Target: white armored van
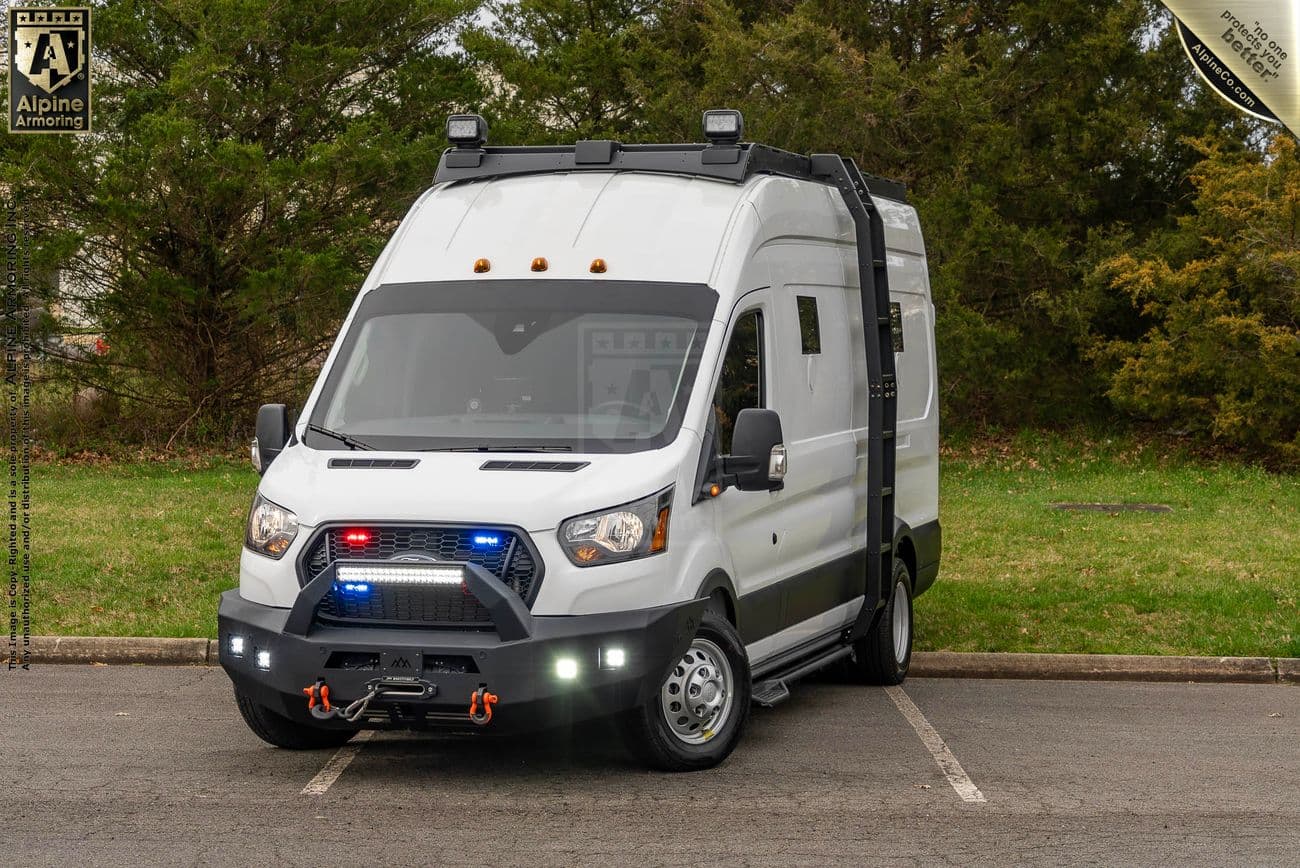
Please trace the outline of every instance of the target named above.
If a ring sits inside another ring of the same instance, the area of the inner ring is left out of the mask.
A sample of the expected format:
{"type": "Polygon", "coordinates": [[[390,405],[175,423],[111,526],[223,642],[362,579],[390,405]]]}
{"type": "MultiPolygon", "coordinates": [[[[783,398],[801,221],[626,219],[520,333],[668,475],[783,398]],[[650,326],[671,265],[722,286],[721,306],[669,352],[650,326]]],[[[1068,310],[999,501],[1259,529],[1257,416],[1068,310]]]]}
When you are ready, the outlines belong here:
{"type": "Polygon", "coordinates": [[[262,476],[249,518],[238,589],[223,594],[219,615],[220,657],[249,726],[270,744],[298,749],[341,744],[362,728],[476,727],[513,731],[607,715],[619,717],[634,749],[655,766],[673,770],[707,768],[726,757],[740,738],[752,702],[769,706],[788,696],[791,681],[833,663],[866,683],[899,683],[911,656],[912,600],[934,581],[939,566],[938,429],[934,325],[922,233],[900,185],[865,175],[836,154],[802,156],[742,141],[738,112],[705,114],[706,144],[632,145],[597,140],[555,147],[488,147],[482,118],[455,115],[433,187],[416,202],[371,271],[296,422],[280,404],[260,410],[252,457],[262,476]]]}

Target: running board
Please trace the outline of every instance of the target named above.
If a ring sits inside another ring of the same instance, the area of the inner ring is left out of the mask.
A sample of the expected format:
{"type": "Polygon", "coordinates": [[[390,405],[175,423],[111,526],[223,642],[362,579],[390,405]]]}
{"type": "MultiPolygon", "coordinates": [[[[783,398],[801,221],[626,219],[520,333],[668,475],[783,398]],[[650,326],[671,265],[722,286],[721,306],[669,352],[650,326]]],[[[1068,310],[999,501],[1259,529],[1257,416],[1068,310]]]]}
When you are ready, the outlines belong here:
{"type": "Polygon", "coordinates": [[[789,669],[777,673],[753,685],[751,700],[763,707],[772,707],[789,698],[790,694],[790,684],[852,654],[852,646],[840,645],[831,647],[812,657],[793,663],[789,669]]]}

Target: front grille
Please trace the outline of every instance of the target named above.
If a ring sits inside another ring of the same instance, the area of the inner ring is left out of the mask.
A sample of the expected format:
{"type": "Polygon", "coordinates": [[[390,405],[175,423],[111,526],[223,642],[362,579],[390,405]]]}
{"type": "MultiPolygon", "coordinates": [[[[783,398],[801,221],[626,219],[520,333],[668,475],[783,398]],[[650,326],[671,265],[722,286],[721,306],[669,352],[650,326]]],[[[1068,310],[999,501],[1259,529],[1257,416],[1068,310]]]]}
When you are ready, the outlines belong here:
{"type": "MultiPolygon", "coordinates": [[[[517,532],[498,528],[439,526],[364,526],[330,527],[317,535],[303,555],[302,583],[307,584],[335,560],[389,560],[406,555],[477,564],[504,582],[528,604],[535,596],[540,576],[539,564],[528,546],[517,532]],[[346,533],[364,527],[369,536],[365,543],[347,542],[346,533]],[[492,537],[496,542],[475,542],[475,538],[492,537]]],[[[316,613],[323,620],[418,626],[492,627],[490,614],[473,595],[461,586],[375,586],[365,595],[351,594],[335,589],[324,597],[316,613]]]]}
{"type": "Polygon", "coordinates": [[[491,615],[464,586],[439,586],[381,585],[375,584],[366,594],[348,593],[335,587],[322,600],[316,613],[324,620],[359,621],[392,624],[418,624],[426,626],[492,627],[491,615]]]}

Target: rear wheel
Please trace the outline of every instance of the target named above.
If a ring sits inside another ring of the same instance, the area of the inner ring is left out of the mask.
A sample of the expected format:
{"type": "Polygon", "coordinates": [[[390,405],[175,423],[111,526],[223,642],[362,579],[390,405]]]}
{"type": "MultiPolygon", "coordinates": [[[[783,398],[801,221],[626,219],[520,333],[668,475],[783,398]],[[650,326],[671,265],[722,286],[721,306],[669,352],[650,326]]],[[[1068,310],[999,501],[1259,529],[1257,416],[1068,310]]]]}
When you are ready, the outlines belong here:
{"type": "Polygon", "coordinates": [[[739,741],[749,713],[751,688],[747,657],[738,634],[729,622],[711,610],[705,612],[697,636],[657,690],[644,705],[628,713],[623,720],[624,735],[630,749],[649,765],[667,771],[693,771],[715,766],[727,757],[739,741]]]}
{"type": "Polygon", "coordinates": [[[325,749],[339,747],[352,738],[358,730],[354,728],[322,728],[294,721],[254,701],[236,690],[236,701],[242,716],[249,727],[257,736],[266,742],[280,748],[295,750],[325,749]]]}
{"type": "Polygon", "coordinates": [[[910,665],[913,636],[913,613],[910,571],[901,559],[895,559],[892,588],[889,602],[866,636],[854,643],[849,669],[855,678],[869,684],[894,685],[904,682],[910,665]]]}

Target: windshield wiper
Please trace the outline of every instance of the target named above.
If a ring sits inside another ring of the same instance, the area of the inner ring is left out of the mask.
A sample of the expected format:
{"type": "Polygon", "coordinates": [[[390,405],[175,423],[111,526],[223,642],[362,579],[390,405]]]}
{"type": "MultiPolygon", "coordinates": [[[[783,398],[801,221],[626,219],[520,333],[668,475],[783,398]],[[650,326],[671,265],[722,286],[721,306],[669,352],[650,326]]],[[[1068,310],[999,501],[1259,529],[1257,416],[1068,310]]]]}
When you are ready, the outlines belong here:
{"type": "Polygon", "coordinates": [[[368,444],[349,435],[320,426],[313,423],[309,423],[305,425],[306,430],[314,432],[334,439],[346,445],[352,450],[365,450],[372,451],[376,448],[368,444]]]}
{"type": "Polygon", "coordinates": [[[483,444],[476,446],[450,447],[438,447],[420,450],[428,452],[567,452],[572,452],[572,447],[565,445],[553,445],[541,444],[500,446],[483,444]]]}

